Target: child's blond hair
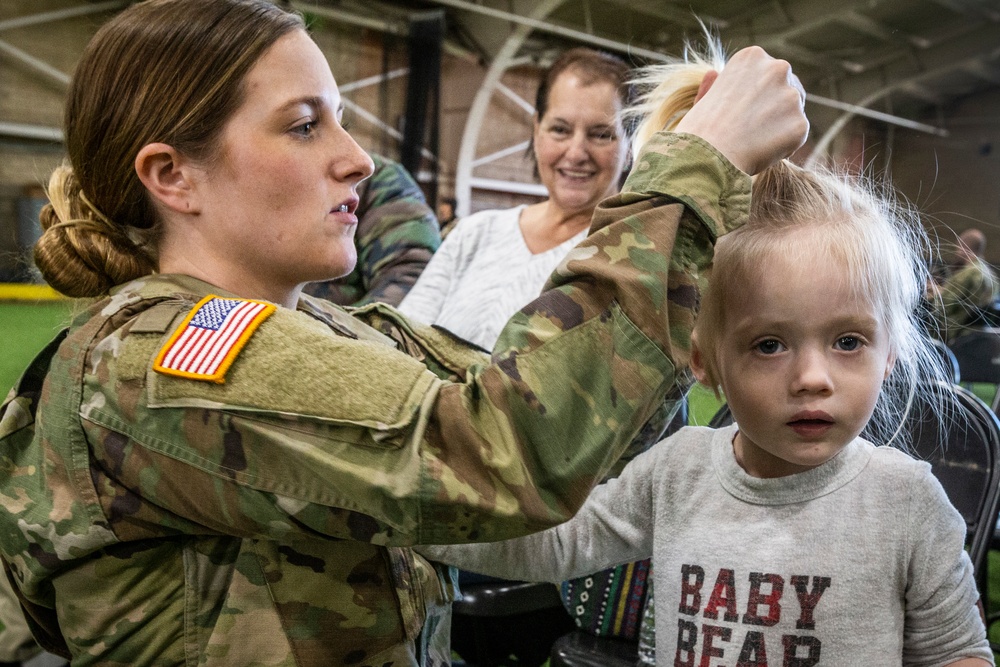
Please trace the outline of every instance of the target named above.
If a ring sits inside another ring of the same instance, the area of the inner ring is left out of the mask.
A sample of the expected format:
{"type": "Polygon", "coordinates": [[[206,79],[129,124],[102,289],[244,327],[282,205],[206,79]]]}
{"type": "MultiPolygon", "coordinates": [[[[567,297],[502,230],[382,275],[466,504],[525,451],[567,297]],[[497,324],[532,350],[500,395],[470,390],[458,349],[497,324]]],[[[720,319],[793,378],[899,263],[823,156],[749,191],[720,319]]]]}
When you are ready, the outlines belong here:
{"type": "MultiPolygon", "coordinates": [[[[718,360],[716,355],[720,335],[726,328],[727,303],[754,288],[755,277],[766,267],[768,258],[778,254],[788,257],[798,252],[816,258],[816,247],[801,248],[803,235],[789,233],[794,229],[810,227],[817,232],[806,235],[810,243],[819,244],[821,251],[843,263],[851,289],[859,300],[872,308],[887,332],[895,362],[866,433],[869,437],[886,442],[900,435],[903,421],[917,396],[936,402],[941,393],[926,391],[935,382],[945,379],[939,356],[920,319],[921,301],[928,274],[930,243],[915,213],[898,204],[887,188],[877,186],[873,181],[821,168],[802,168],[783,160],[754,177],[748,223],[718,241],[713,265],[703,280],[704,289],[694,331],[703,359],[707,384],[718,392],[718,360]]],[[[646,90],[631,113],[642,117],[635,139],[636,150],[658,130],[673,129],[693,105],[703,76],[712,69],[720,71],[726,62],[719,40],[709,36],[707,51],[699,52],[689,46],[684,58],[644,69],[636,80],[646,90]]]]}

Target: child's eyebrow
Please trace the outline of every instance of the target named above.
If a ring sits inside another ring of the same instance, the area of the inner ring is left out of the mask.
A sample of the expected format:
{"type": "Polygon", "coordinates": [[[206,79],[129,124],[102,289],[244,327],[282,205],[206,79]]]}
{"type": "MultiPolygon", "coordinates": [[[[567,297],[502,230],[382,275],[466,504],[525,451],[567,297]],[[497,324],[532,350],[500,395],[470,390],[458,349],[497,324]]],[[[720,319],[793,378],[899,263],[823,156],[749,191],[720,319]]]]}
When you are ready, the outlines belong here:
{"type": "MultiPolygon", "coordinates": [[[[784,329],[797,328],[802,325],[802,321],[790,319],[767,319],[754,315],[732,323],[730,327],[731,331],[737,334],[743,334],[759,329],[765,331],[778,331],[784,329]]],[[[824,326],[828,328],[853,329],[864,331],[871,331],[881,327],[881,321],[875,316],[867,314],[858,314],[839,317],[824,322],[824,326]]]]}

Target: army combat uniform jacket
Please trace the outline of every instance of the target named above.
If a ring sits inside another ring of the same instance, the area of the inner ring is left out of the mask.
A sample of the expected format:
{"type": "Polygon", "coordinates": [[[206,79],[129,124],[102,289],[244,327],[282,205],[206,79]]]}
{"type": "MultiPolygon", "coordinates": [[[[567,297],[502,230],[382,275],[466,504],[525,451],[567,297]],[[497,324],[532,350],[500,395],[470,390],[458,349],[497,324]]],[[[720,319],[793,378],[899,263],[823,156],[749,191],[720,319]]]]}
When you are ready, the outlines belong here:
{"type": "Polygon", "coordinates": [[[558,268],[542,296],[513,317],[490,357],[463,347],[438,331],[413,325],[384,305],[348,312],[304,296],[296,311],[278,308],[258,325],[219,382],[161,373],[162,356],[205,296],[218,290],[187,276],[153,275],[124,285],[76,319],[47,368],[29,368],[0,415],[0,549],[41,642],[50,650],[73,655],[73,665],[348,665],[440,667],[450,662],[443,622],[454,590],[447,575],[410,549],[410,545],[497,540],[537,531],[568,519],[678,379],[687,362],[699,281],[718,235],[746,219],[750,179],[697,137],[664,133],[647,143],[622,194],[599,206],[592,233],[558,268]]]}

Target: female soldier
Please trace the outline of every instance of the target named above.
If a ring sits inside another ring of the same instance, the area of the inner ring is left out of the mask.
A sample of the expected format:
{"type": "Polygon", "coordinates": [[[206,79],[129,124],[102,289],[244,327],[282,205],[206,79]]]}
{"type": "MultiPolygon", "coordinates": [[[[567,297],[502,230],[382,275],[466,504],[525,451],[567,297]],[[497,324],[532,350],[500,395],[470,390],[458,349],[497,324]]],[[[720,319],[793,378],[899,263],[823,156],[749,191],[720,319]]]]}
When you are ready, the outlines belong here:
{"type": "Polygon", "coordinates": [[[80,60],[69,94],[65,134],[70,164],[54,173],[35,259],[51,285],[70,296],[99,298],[25,373],[0,417],[0,548],[35,632],[45,647],[82,665],[447,665],[447,639],[439,630],[452,589],[448,580],[408,545],[503,539],[567,520],[669,388],[687,359],[693,288],[717,236],[745,218],[751,174],[800,145],[807,129],[797,83],[786,65],[753,48],[737,56],[679,130],[651,141],[625,194],[597,212],[593,237],[572,254],[544,294],[508,325],[491,360],[380,305],[350,313],[300,294],[303,284],[344,274],[354,265],[355,186],[373,170],[370,161],[339,124],[341,97],[325,59],[296,18],[264,0],[153,0],[133,5],[100,29],[80,60]]]}

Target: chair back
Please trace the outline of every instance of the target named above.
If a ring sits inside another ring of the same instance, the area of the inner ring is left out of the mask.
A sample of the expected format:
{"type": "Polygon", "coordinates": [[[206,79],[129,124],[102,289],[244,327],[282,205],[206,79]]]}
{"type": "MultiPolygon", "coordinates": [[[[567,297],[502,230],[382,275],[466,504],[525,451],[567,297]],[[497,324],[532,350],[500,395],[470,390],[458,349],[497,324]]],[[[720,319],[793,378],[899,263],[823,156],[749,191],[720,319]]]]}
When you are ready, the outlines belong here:
{"type": "Polygon", "coordinates": [[[956,414],[947,415],[942,429],[942,416],[936,406],[925,402],[915,406],[906,427],[910,437],[911,454],[931,464],[933,474],[937,477],[949,498],[967,524],[967,544],[978,582],[982,585],[981,575],[984,570],[988,550],[996,528],[1000,499],[1000,422],[994,412],[970,391],[958,385],[939,383],[934,386],[934,391],[949,392],[955,398],[956,414]]]}
{"type": "Polygon", "coordinates": [[[942,341],[935,339],[931,339],[932,345],[936,352],[940,355],[939,359],[942,365],[941,369],[945,376],[953,383],[958,384],[961,380],[961,368],[955,353],[942,341]]]}
{"type": "Polygon", "coordinates": [[[729,425],[733,423],[733,416],[728,403],[723,403],[709,422],[709,427],[715,429],[721,428],[729,425]]]}
{"type": "Polygon", "coordinates": [[[970,330],[951,340],[948,346],[955,356],[958,363],[962,382],[979,382],[995,384],[1000,384],[1000,328],[985,328],[983,329],[970,330]]]}

